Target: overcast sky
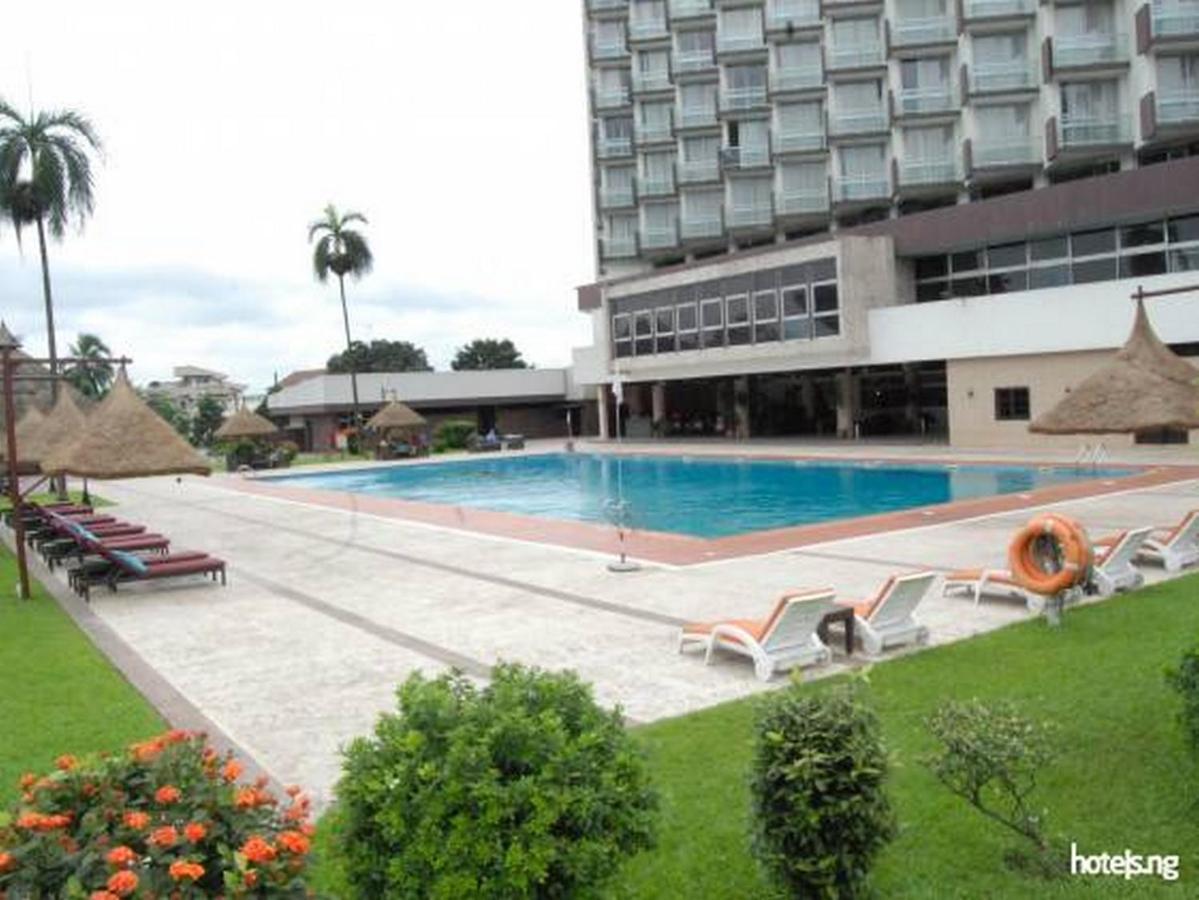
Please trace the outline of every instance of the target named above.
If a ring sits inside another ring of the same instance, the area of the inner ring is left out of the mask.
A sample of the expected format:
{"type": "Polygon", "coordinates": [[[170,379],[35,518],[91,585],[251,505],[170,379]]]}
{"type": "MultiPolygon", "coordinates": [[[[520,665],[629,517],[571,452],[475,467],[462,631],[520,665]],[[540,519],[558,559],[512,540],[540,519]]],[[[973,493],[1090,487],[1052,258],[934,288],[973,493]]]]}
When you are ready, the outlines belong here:
{"type": "MultiPolygon", "coordinates": [[[[167,376],[180,363],[216,368],[258,388],[294,369],[319,366],[343,345],[336,286],[314,282],[306,228],[328,201],[367,214],[375,272],[348,287],[354,337],[411,340],[426,348],[436,369],[447,368],[455,346],[477,336],[511,337],[539,367],[568,364],[571,346],[588,343],[586,319],[574,310],[573,288],[593,277],[581,2],[574,0],[313,3],[308,0],[77,2],[7,4],[5,52],[0,55],[0,96],[23,107],[48,108],[71,107],[89,115],[105,141],[104,161],[97,168],[97,210],[85,229],[50,247],[59,347],[90,330],[136,361],[130,373],[138,383],[167,376]]],[[[10,229],[0,227],[0,314],[33,352],[45,352],[45,329],[35,235],[27,232],[22,254],[10,229]]]]}

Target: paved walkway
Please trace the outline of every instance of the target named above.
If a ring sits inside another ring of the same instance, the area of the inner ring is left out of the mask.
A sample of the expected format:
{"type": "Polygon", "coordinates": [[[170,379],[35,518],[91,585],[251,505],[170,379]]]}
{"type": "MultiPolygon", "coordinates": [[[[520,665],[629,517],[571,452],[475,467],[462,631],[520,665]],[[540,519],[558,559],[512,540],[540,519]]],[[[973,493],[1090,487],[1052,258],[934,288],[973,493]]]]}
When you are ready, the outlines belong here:
{"type": "MultiPolygon", "coordinates": [[[[453,666],[483,678],[497,660],[516,660],[549,668],[572,668],[593,684],[601,702],[620,705],[634,722],[672,716],[763,690],[747,663],[727,658],[706,669],[699,658],[675,653],[676,626],[686,620],[764,614],[780,591],[801,586],[834,585],[842,597],[866,596],[892,571],[1002,563],[1008,538],[1029,516],[1029,510],[835,541],[753,557],[678,567],[652,564],[633,574],[610,574],[600,554],[467,533],[349,510],[335,510],[237,491],[230,477],[157,479],[104,484],[98,491],[120,504],[119,514],[171,536],[176,549],[204,549],[229,560],[230,584],[224,589],[200,581],[96,591],[92,606],[107,625],[176,689],[281,781],[302,783],[320,804],[328,801],[340,767],[339,750],[351,737],[368,731],[379,712],[393,708],[395,686],[414,670],[436,673],[453,666]]],[[[1199,504],[1199,482],[1184,482],[1055,505],[1100,533],[1140,524],[1173,522],[1199,504]]],[[[1027,617],[1020,604],[937,598],[920,608],[934,643],[953,641],[1027,617]]],[[[844,670],[841,656],[824,673],[844,670]]]]}

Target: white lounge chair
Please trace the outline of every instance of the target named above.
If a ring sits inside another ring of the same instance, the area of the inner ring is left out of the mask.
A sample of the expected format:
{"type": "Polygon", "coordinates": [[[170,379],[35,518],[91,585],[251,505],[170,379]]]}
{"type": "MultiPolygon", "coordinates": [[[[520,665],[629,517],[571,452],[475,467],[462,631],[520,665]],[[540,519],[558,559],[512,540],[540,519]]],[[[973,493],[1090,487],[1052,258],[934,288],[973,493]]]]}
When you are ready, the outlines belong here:
{"type": "Polygon", "coordinates": [[[976,605],[985,596],[1022,600],[1030,611],[1037,612],[1044,608],[1045,597],[1030,591],[1014,578],[1009,570],[997,568],[993,569],[977,568],[960,570],[946,574],[943,586],[943,595],[961,595],[972,596],[976,605]]]}
{"type": "Polygon", "coordinates": [[[1159,564],[1168,572],[1176,572],[1185,567],[1199,563],[1199,510],[1192,510],[1173,529],[1158,529],[1156,534],[1146,539],[1140,549],[1138,559],[1159,564]]]}
{"type": "Polygon", "coordinates": [[[1113,536],[1110,541],[1095,542],[1095,562],[1092,573],[1093,581],[1101,596],[1109,596],[1119,591],[1138,588],[1144,581],[1144,576],[1133,567],[1132,563],[1151,534],[1153,528],[1144,527],[1125,531],[1113,536]]]}
{"type": "Polygon", "coordinates": [[[679,634],[678,652],[697,646],[705,647],[705,664],[710,664],[717,647],[752,658],[756,676],[763,681],[769,680],[775,672],[781,672],[794,667],[823,663],[831,660],[831,652],[817,635],[817,629],[826,614],[835,609],[834,592],[830,589],[788,592],[781,597],[768,617],[762,620],[729,620],[685,625],[679,634]]]}
{"type": "Polygon", "coordinates": [[[935,572],[919,572],[905,575],[894,575],[888,578],[874,597],[866,602],[838,601],[840,605],[853,607],[855,615],[855,637],[869,655],[878,655],[889,647],[912,643],[925,643],[928,639],[928,629],[915,620],[912,613],[929,592],[937,577],[935,572]]]}

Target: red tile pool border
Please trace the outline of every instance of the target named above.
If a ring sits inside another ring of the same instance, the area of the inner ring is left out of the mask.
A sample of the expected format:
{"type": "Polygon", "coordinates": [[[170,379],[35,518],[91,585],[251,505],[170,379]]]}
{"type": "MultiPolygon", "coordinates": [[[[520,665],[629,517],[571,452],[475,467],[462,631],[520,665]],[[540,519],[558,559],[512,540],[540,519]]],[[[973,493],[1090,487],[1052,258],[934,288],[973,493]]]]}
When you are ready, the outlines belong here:
{"type": "MultiPolygon", "coordinates": [[[[650,531],[632,531],[625,536],[625,550],[631,556],[645,561],[683,566],[781,551],[831,541],[949,522],[1102,495],[1152,487],[1199,478],[1199,466],[1163,465],[1155,466],[1119,466],[1135,473],[1114,478],[1091,479],[1024,492],[950,502],[900,511],[813,524],[773,529],[714,539],[650,531]]],[[[361,513],[537,543],[614,554],[620,551],[619,539],[611,526],[563,520],[555,520],[495,511],[292,486],[281,480],[228,478],[222,483],[236,491],[344,511],[361,513]]],[[[639,449],[635,455],[660,455],[752,460],[818,460],[836,462],[834,457],[773,454],[687,454],[639,449]]],[[[869,460],[853,459],[854,464],[875,462],[879,464],[929,463],[961,466],[1007,465],[1061,467],[1061,463],[1014,462],[1010,460],[958,462],[944,459],[877,459],[869,460]]]]}

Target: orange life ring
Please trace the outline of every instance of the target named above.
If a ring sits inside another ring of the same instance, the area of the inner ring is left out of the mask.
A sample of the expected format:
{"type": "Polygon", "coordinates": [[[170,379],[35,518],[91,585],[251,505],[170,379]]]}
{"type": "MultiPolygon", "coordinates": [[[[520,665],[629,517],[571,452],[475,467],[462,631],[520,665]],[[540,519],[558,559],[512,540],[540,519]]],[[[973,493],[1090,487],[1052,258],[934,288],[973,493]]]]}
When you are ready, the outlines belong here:
{"type": "Polygon", "coordinates": [[[1050,513],[1034,517],[1014,538],[1009,548],[1009,566],[1015,579],[1029,590],[1045,596],[1054,595],[1085,582],[1088,578],[1093,560],[1092,544],[1083,526],[1073,519],[1057,514],[1050,513]]]}

